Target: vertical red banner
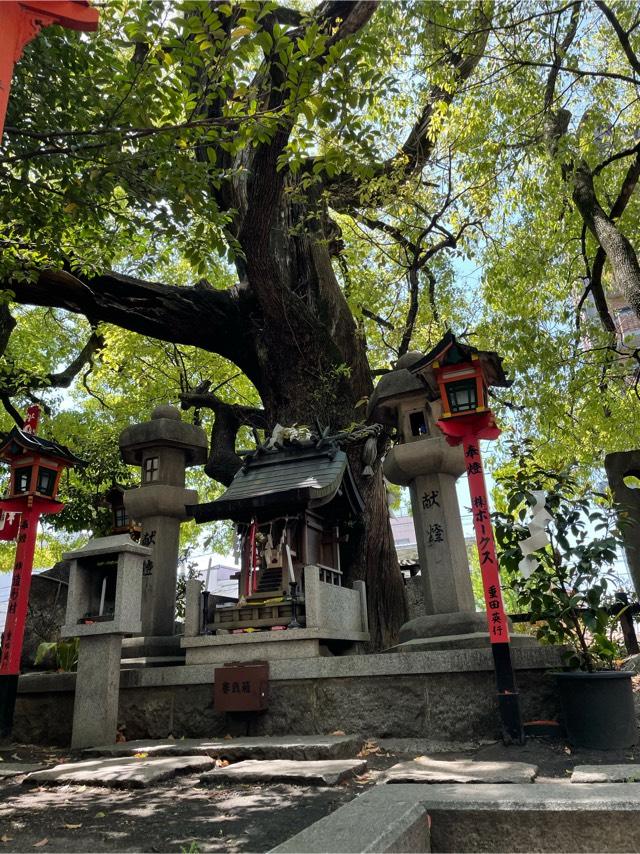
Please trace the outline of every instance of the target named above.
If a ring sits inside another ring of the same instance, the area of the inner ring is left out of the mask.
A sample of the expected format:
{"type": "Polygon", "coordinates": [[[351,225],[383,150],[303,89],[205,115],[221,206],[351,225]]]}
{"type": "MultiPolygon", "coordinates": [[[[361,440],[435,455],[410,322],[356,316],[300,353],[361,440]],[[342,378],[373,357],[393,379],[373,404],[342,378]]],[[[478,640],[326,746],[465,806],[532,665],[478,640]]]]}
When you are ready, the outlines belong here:
{"type": "Polygon", "coordinates": [[[505,613],[500,583],[499,571],[489,505],[479,442],[475,436],[467,434],[463,439],[463,446],[467,472],[475,533],[481,570],[489,633],[491,643],[509,643],[508,619],[505,613]]]}
{"type": "Polygon", "coordinates": [[[17,675],[20,671],[20,662],[27,615],[33,560],[35,549],[39,514],[28,508],[21,517],[12,581],[7,609],[7,613],[0,660],[0,675],[17,675]]]}

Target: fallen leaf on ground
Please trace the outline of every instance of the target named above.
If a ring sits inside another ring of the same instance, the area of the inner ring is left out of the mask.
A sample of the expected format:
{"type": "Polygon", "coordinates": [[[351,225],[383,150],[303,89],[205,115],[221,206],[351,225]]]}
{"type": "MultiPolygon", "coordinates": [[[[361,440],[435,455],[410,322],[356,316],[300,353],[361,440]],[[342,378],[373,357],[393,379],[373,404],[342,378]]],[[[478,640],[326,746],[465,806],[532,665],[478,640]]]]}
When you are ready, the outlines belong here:
{"type": "Polygon", "coordinates": [[[134,758],[140,759],[147,758],[149,754],[147,753],[149,752],[139,752],[134,754],[134,758]]]}
{"type": "Polygon", "coordinates": [[[337,730],[331,733],[330,734],[330,735],[335,736],[344,736],[345,734],[345,732],[341,730],[337,730]]]}
{"type": "Polygon", "coordinates": [[[0,841],[4,843],[11,841],[14,838],[7,835],[3,835],[0,837],[0,841]]]}
{"type": "Polygon", "coordinates": [[[48,842],[48,838],[43,838],[43,839],[35,843],[34,844],[33,848],[41,847],[45,846],[48,842]]]}
{"type": "Polygon", "coordinates": [[[68,829],[78,829],[82,827],[82,823],[76,824],[68,824],[66,823],[62,825],[63,828],[68,829]]]}
{"type": "Polygon", "coordinates": [[[101,811],[95,814],[95,818],[102,818],[106,817],[106,813],[101,811]]]}
{"type": "Polygon", "coordinates": [[[360,751],[357,755],[358,758],[363,758],[369,755],[374,754],[379,754],[383,752],[377,742],[373,740],[367,740],[360,751]]]}
{"type": "Polygon", "coordinates": [[[232,740],[233,738],[234,737],[229,734],[227,734],[224,736],[224,740],[232,740]]]}

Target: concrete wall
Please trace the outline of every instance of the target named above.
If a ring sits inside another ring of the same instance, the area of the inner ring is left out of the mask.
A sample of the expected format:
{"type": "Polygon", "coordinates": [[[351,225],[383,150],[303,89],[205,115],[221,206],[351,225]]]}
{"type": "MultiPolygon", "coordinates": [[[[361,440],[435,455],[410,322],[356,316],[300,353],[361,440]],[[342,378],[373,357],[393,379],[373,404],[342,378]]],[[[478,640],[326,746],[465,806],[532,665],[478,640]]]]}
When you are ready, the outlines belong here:
{"type": "MultiPolygon", "coordinates": [[[[475,650],[351,656],[271,662],[270,709],[250,720],[250,734],[320,734],[340,730],[376,737],[420,737],[446,741],[464,741],[500,737],[491,650],[475,650]]],[[[121,674],[119,722],[126,724],[126,738],[205,737],[248,734],[246,718],[216,712],[213,707],[213,665],[124,670],[121,674]]],[[[16,741],[67,745],[70,740],[75,674],[29,674],[20,678],[14,733],[16,741]]],[[[549,648],[512,650],[525,720],[557,717],[558,712],[553,679],[545,672],[551,667],[559,667],[559,651],[549,648]]]]}

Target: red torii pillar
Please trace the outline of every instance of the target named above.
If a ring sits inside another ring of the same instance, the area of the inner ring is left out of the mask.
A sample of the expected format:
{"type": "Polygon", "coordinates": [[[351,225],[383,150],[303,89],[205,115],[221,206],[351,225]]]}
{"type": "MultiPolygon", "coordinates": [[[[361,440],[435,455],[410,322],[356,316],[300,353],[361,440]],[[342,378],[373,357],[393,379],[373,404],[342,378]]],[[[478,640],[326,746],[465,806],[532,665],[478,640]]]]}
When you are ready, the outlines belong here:
{"type": "Polygon", "coordinates": [[[21,56],[25,45],[38,35],[42,27],[57,24],[70,29],[85,31],[97,31],[99,16],[98,11],[90,7],[86,0],[0,0],[0,135],[3,130],[14,66],[21,56]]]}

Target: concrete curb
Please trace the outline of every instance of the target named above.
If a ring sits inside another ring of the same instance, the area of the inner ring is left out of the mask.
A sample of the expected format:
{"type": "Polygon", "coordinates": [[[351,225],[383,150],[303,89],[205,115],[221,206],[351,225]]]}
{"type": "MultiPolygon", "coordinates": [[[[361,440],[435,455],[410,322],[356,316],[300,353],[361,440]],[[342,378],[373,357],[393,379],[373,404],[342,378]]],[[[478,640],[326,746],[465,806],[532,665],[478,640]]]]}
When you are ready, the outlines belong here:
{"type": "Polygon", "coordinates": [[[625,784],[577,784],[564,781],[555,783],[497,785],[493,784],[403,784],[375,787],[274,849],[272,854],[305,854],[345,852],[430,852],[431,846],[438,851],[476,852],[637,852],[640,848],[640,803],[636,787],[625,784]]]}

